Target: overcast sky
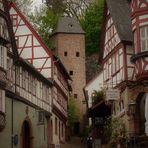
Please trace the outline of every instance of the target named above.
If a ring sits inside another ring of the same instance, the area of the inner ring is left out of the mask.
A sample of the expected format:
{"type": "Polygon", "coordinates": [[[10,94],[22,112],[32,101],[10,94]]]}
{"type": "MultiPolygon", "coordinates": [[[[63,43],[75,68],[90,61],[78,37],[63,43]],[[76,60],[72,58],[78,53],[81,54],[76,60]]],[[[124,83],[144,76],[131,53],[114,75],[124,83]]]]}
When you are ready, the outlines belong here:
{"type": "Polygon", "coordinates": [[[33,0],[33,7],[36,7],[34,6],[38,7],[42,4],[42,0],[33,0]]]}

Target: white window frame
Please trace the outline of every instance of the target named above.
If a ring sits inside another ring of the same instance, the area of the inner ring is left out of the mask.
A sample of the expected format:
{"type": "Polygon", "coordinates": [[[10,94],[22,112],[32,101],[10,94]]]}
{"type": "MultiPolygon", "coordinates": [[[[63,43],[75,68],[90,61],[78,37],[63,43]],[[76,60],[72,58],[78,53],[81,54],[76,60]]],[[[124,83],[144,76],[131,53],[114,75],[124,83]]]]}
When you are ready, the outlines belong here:
{"type": "Polygon", "coordinates": [[[143,52],[148,51],[148,26],[144,26],[140,28],[140,40],[141,52],[143,52]],[[143,37],[142,35],[143,33],[143,37]]]}

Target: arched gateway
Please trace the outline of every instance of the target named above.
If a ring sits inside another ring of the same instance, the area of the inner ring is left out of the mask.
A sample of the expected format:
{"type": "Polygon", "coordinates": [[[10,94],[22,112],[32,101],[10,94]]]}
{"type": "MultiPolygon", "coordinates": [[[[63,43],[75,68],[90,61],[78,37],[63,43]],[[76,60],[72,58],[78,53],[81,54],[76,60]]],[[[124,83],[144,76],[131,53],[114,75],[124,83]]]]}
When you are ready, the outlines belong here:
{"type": "Polygon", "coordinates": [[[30,122],[27,120],[25,120],[22,125],[21,142],[22,140],[21,144],[22,142],[22,148],[33,148],[33,141],[32,130],[30,122]]]}

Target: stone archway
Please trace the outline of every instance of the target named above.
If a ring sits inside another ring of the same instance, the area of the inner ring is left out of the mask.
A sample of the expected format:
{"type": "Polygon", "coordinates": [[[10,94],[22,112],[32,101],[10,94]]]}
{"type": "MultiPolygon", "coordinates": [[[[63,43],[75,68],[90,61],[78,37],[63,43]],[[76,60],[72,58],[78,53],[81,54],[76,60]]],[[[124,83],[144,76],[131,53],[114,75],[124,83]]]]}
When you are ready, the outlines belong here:
{"type": "Polygon", "coordinates": [[[147,108],[146,110],[146,104],[148,101],[147,102],[148,96],[147,97],[148,94],[146,93],[143,92],[139,93],[139,94],[136,101],[136,109],[138,121],[139,133],[141,135],[145,134],[146,128],[145,124],[147,119],[147,112],[146,114],[147,110],[146,112],[147,108]]]}
{"type": "Polygon", "coordinates": [[[33,148],[33,140],[32,131],[32,127],[30,122],[31,121],[27,119],[26,121],[25,119],[22,125],[21,134],[21,144],[22,146],[20,147],[25,148],[33,148]]]}

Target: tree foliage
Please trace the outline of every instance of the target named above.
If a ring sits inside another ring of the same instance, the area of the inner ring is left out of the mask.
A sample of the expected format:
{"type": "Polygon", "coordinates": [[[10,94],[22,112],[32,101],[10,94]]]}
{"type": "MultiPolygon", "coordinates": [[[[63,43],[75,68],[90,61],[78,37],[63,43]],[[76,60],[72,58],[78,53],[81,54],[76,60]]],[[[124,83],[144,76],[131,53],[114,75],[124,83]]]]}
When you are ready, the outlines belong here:
{"type": "Polygon", "coordinates": [[[104,0],[97,0],[95,3],[91,4],[91,5],[86,11],[84,16],[80,21],[80,22],[82,26],[82,27],[86,33],[86,55],[88,56],[96,52],[98,52],[99,48],[100,36],[102,23],[103,11],[104,4],[104,0]]]}
{"type": "Polygon", "coordinates": [[[89,4],[93,1],[91,0],[46,0],[47,5],[49,9],[50,10],[51,10],[55,13],[61,14],[65,16],[69,16],[74,17],[78,19],[83,15],[85,11],[89,6],[89,4]]]}
{"type": "Polygon", "coordinates": [[[111,117],[109,118],[108,119],[105,126],[106,138],[109,142],[110,145],[111,143],[111,145],[115,143],[117,143],[122,139],[126,137],[126,129],[125,124],[122,119],[111,117]]]}
{"type": "Polygon", "coordinates": [[[99,37],[101,29],[102,22],[103,6],[103,1],[105,0],[46,0],[47,7],[45,6],[41,9],[36,10],[36,12],[30,18],[38,32],[41,36],[48,47],[52,47],[50,45],[49,36],[55,26],[59,16],[69,16],[77,18],[77,19],[86,33],[86,54],[89,55],[94,54],[92,53],[98,52],[99,46],[99,37]]]}
{"type": "Polygon", "coordinates": [[[38,9],[36,7],[35,12],[34,14],[33,12],[33,14],[29,16],[30,20],[32,23],[34,27],[40,35],[44,41],[46,45],[47,45],[50,49],[51,45],[49,41],[49,36],[52,32],[52,31],[55,26],[57,22],[58,16],[57,14],[50,10],[45,6],[43,7],[42,7],[38,9]]]}
{"type": "Polygon", "coordinates": [[[33,0],[9,0],[11,1],[15,3],[16,3],[16,4],[21,11],[27,15],[31,12],[33,0]]]}
{"type": "Polygon", "coordinates": [[[94,90],[92,96],[92,101],[93,105],[97,104],[98,103],[104,99],[104,92],[102,91],[98,91],[94,90]]]}
{"type": "Polygon", "coordinates": [[[78,121],[78,112],[76,106],[76,104],[73,98],[70,98],[69,100],[68,113],[68,119],[71,130],[72,132],[73,130],[74,123],[78,121]]]}

